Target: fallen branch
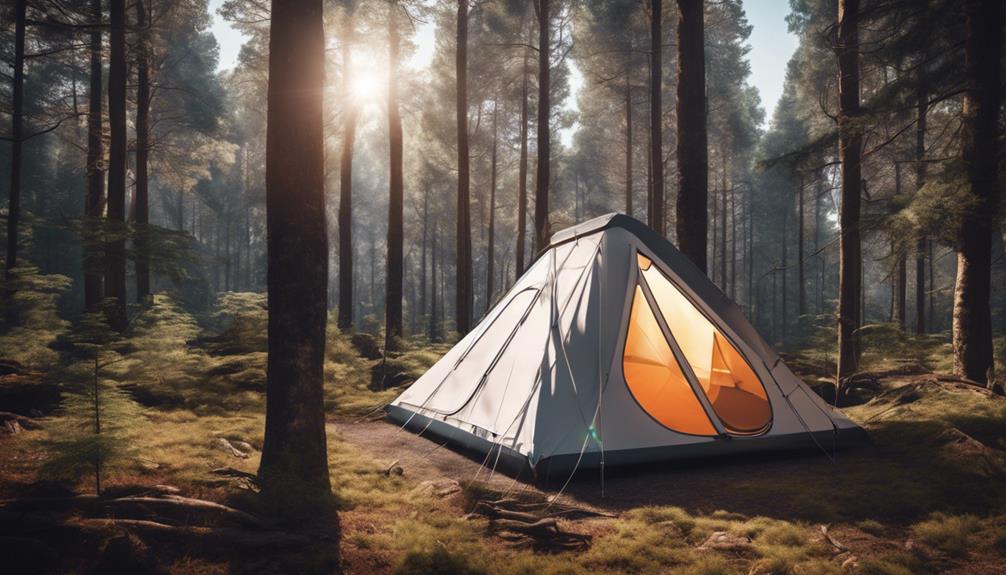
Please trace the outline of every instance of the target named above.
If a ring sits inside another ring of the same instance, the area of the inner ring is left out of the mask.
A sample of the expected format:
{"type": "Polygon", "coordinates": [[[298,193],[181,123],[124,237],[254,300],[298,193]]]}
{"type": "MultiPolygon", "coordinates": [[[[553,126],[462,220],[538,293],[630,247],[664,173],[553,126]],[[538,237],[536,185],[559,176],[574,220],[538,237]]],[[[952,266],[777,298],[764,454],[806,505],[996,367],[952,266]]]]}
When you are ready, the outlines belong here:
{"type": "Polygon", "coordinates": [[[825,541],[835,548],[837,552],[833,554],[833,557],[845,553],[850,552],[850,549],[836,540],[830,535],[828,525],[820,525],[820,530],[825,541]]]}
{"type": "Polygon", "coordinates": [[[100,502],[106,506],[125,506],[136,505],[156,508],[180,510],[189,512],[196,511],[201,511],[214,513],[254,528],[266,531],[267,526],[259,519],[246,512],[223,505],[209,501],[171,495],[163,497],[126,497],[100,502]]]}
{"type": "Polygon", "coordinates": [[[150,520],[130,519],[94,519],[77,519],[67,523],[71,525],[78,525],[83,528],[100,529],[119,528],[156,536],[167,536],[203,540],[211,540],[215,542],[246,547],[275,546],[301,546],[309,543],[309,539],[304,536],[275,531],[250,531],[233,528],[226,528],[175,526],[150,520]]]}

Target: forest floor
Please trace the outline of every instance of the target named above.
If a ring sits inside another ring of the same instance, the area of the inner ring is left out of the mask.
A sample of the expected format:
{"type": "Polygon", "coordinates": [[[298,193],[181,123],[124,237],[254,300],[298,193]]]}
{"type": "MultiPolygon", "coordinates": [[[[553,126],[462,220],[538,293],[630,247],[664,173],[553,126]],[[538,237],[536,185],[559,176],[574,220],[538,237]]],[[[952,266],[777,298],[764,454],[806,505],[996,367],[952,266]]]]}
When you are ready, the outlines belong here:
{"type": "MultiPolygon", "coordinates": [[[[602,488],[598,474],[580,475],[557,497],[559,485],[542,488],[482,468],[482,462],[381,420],[379,408],[401,390],[373,391],[374,378],[389,373],[399,385],[419,375],[448,348],[409,342],[407,351],[381,362],[365,337],[356,341],[331,330],[326,365],[329,457],[337,519],[317,510],[320,520],[304,527],[259,501],[248,475],[256,471],[263,430],[264,310],[254,295],[225,296],[213,314],[197,318],[163,297],[135,323],[119,361],[104,375],[129,391],[142,410],[129,429],[132,456],[107,470],[98,507],[82,505],[59,511],[24,508],[71,499],[77,504],[94,492],[87,473],[59,477],[49,473],[55,432],[69,415],[53,398],[66,372],[44,347],[24,342],[56,338],[51,326],[0,337],[0,347],[13,362],[0,372],[0,410],[27,416],[0,434],[0,553],[15,572],[101,573],[125,552],[135,573],[255,573],[298,572],[512,574],[563,573],[807,574],[1006,573],[1006,398],[934,374],[946,372],[949,356],[944,338],[883,337],[865,347],[863,384],[846,413],[868,430],[874,445],[833,454],[815,452],[776,454],[609,470],[602,488]],[[124,520],[126,507],[105,507],[139,494],[163,516],[164,498],[183,496],[214,502],[255,514],[265,525],[216,509],[190,508],[163,520],[182,529],[168,533],[124,520]],[[513,515],[556,520],[539,530],[506,521],[513,515]]],[[[822,385],[831,369],[827,354],[816,348],[789,356],[789,362],[811,385],[822,385]]]]}

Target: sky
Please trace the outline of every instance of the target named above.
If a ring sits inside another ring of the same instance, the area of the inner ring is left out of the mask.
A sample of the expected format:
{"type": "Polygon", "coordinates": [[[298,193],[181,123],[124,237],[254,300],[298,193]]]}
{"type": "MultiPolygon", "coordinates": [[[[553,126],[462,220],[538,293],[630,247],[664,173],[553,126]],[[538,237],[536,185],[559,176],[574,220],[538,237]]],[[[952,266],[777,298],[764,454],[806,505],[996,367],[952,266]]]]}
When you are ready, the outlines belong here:
{"type": "MultiPolygon", "coordinates": [[[[785,18],[789,11],[789,0],[747,0],[745,7],[748,19],[753,29],[749,42],[751,49],[748,56],[752,68],[749,82],[759,90],[766,116],[770,118],[783,89],[787,62],[798,44],[798,39],[788,31],[785,18]]],[[[211,30],[216,37],[220,48],[218,70],[234,68],[244,39],[242,34],[234,29],[215,12],[225,0],[210,0],[210,9],[213,15],[211,30]]],[[[435,25],[431,23],[419,24],[415,37],[416,50],[404,64],[418,71],[427,68],[433,56],[435,44],[435,25]]],[[[575,95],[582,84],[582,77],[573,60],[571,68],[571,86],[575,95]]],[[[560,133],[563,144],[570,145],[576,126],[560,133]]],[[[566,104],[567,109],[576,109],[576,97],[569,99],[566,104]]]]}

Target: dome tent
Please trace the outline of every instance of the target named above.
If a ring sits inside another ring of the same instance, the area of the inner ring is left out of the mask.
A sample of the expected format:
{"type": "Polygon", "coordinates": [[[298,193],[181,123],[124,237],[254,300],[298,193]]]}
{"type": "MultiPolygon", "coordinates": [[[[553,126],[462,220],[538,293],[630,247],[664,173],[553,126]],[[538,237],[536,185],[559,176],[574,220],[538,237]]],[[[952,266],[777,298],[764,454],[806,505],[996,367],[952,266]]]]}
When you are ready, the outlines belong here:
{"type": "Polygon", "coordinates": [[[471,332],[386,408],[387,416],[405,427],[484,454],[493,465],[529,469],[539,478],[587,468],[759,451],[818,447],[829,450],[865,440],[864,430],[832,408],[798,379],[747,321],[739,307],[727,297],[671,243],[640,222],[622,214],[609,214],[556,233],[547,249],[471,332]]]}

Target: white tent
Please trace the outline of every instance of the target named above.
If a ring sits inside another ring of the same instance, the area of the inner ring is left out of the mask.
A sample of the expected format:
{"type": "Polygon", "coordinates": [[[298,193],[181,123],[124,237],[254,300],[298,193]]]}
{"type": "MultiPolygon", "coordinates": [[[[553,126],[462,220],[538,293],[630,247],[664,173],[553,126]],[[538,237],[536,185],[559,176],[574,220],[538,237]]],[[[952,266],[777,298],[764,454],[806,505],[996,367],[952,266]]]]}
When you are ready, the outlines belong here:
{"type": "Polygon", "coordinates": [[[861,428],[832,408],[797,378],[747,321],[742,311],[666,239],[627,215],[609,214],[557,233],[548,248],[479,324],[387,408],[389,418],[407,427],[483,453],[493,462],[528,467],[539,477],[585,468],[754,451],[816,447],[828,450],[866,438],[861,428]]]}

